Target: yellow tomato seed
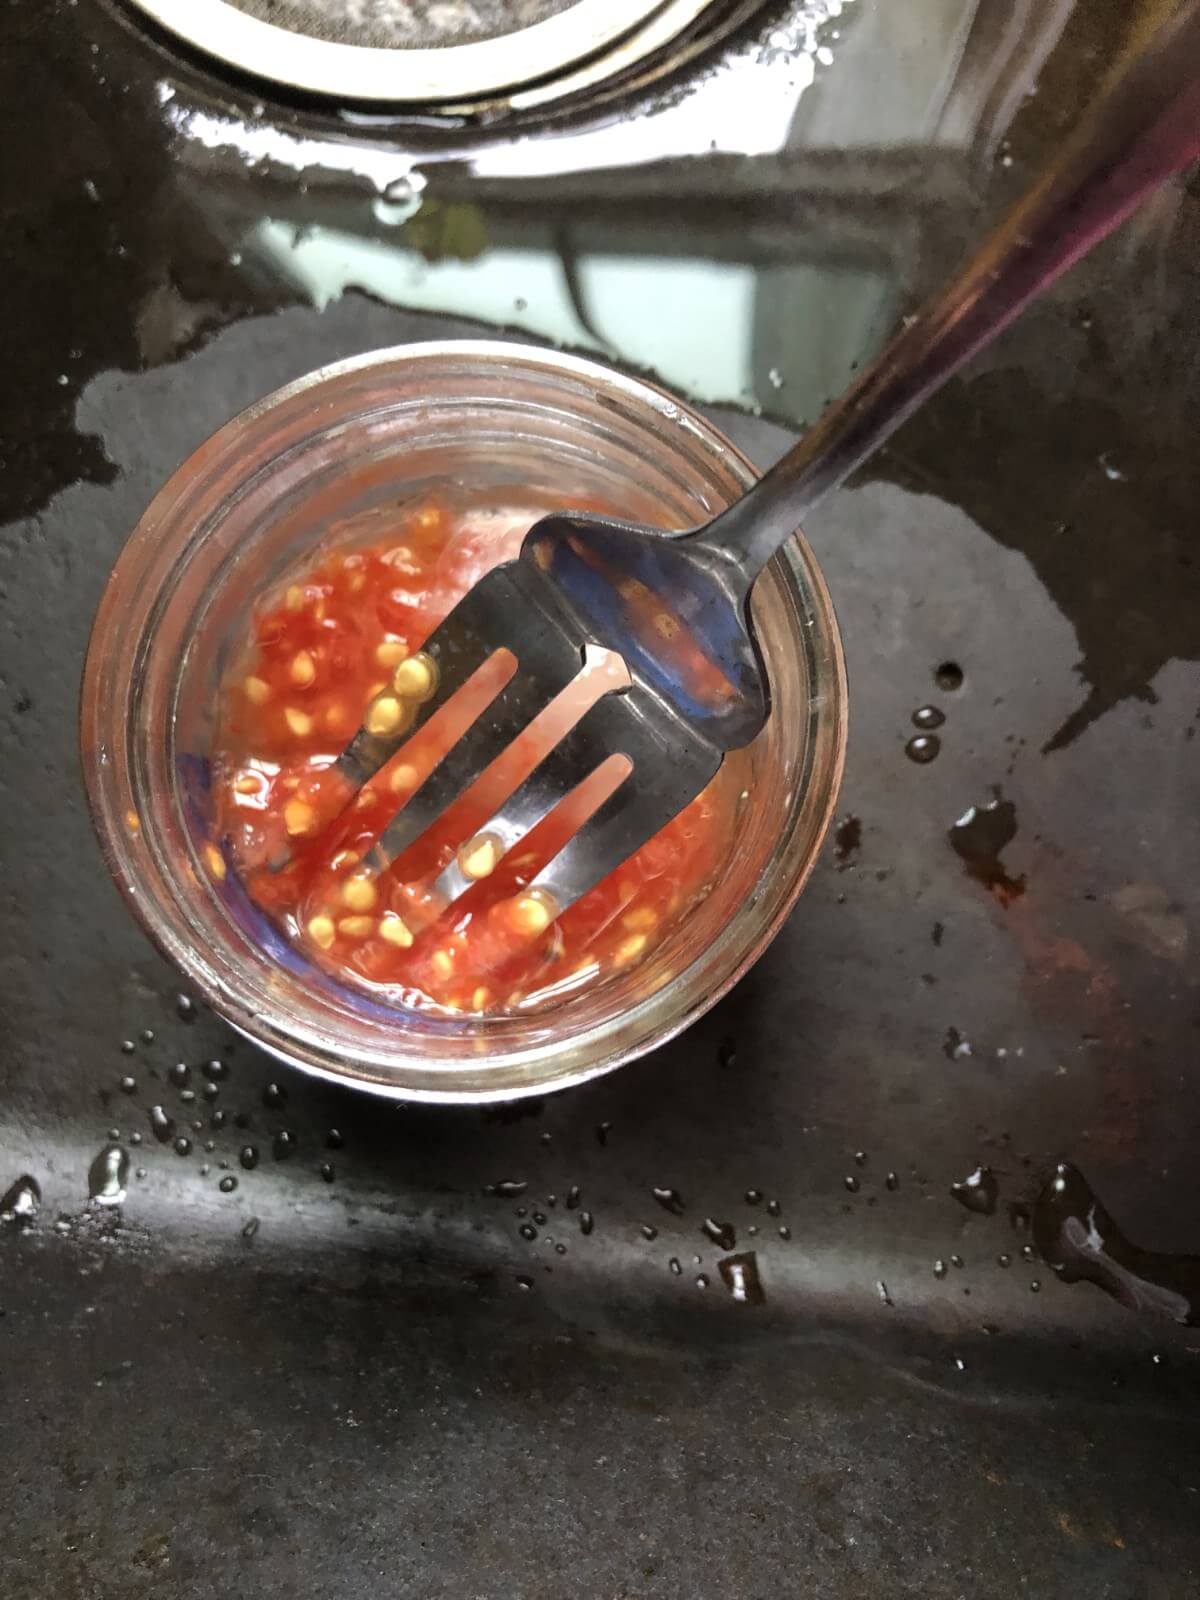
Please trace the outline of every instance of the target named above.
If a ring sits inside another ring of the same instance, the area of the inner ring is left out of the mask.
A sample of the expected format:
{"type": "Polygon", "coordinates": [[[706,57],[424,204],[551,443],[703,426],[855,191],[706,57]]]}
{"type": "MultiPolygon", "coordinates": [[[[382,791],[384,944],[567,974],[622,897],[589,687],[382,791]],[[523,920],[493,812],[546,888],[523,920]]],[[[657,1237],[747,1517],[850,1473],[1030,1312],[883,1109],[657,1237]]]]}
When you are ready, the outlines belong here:
{"type": "Polygon", "coordinates": [[[311,734],[313,725],[313,719],[309,714],[295,707],[287,707],[285,711],[285,720],[290,731],[298,738],[304,738],[311,734]]]}
{"type": "Polygon", "coordinates": [[[432,694],[436,685],[436,667],[432,659],[423,652],[402,662],[396,669],[393,679],[393,686],[397,693],[419,702],[427,700],[432,694]]]}
{"type": "Polygon", "coordinates": [[[646,947],[648,941],[646,935],[638,934],[626,939],[616,948],[613,959],[614,965],[619,967],[630,964],[640,956],[646,947]]]}
{"type": "Polygon", "coordinates": [[[499,842],[492,835],[478,835],[459,850],[459,864],[464,875],[472,881],[479,881],[491,875],[503,854],[499,842]]]}
{"type": "Polygon", "coordinates": [[[289,669],[289,674],[293,683],[300,687],[308,687],[314,682],[316,675],[316,665],[310,652],[306,650],[300,650],[292,659],[289,669]]]}
{"type": "Polygon", "coordinates": [[[329,949],[334,941],[336,929],[332,918],[324,914],[319,914],[308,921],[307,930],[314,942],[324,949],[329,949]]]}
{"type": "Polygon", "coordinates": [[[379,665],[387,670],[392,671],[407,658],[408,652],[407,646],[401,641],[397,639],[386,639],[376,648],[375,658],[379,665]]]}
{"type": "Polygon", "coordinates": [[[269,699],[271,691],[269,686],[262,678],[252,675],[243,680],[243,691],[252,704],[261,705],[269,699]]]}
{"type": "Polygon", "coordinates": [[[390,695],[382,695],[369,707],[366,718],[367,729],[373,734],[382,736],[394,733],[401,727],[404,717],[404,709],[398,699],[390,695]]]}
{"type": "Polygon", "coordinates": [[[208,843],[204,848],[204,855],[206,864],[211,875],[218,881],[224,881],[227,874],[227,869],[225,861],[219,849],[213,843],[208,843]]]}
{"type": "Polygon", "coordinates": [[[410,948],[414,942],[412,934],[403,921],[396,913],[388,912],[382,918],[379,929],[380,936],[389,943],[399,948],[406,949],[410,948]]]}
{"type": "Polygon", "coordinates": [[[622,920],[622,926],[631,931],[648,931],[656,925],[658,919],[656,911],[649,907],[640,907],[626,914],[622,920]]]}
{"type": "Polygon", "coordinates": [[[550,896],[539,890],[521,896],[513,902],[512,920],[519,931],[530,936],[543,932],[554,919],[557,911],[550,896]]]}
{"type": "Polygon", "coordinates": [[[356,940],[363,940],[370,937],[376,927],[373,920],[370,916],[356,915],[340,919],[337,924],[337,931],[345,937],[356,940]]]}
{"type": "Polygon", "coordinates": [[[400,792],[417,787],[419,775],[417,768],[410,764],[405,763],[396,767],[390,776],[389,783],[393,792],[400,792]]]}
{"type": "Polygon", "coordinates": [[[317,819],[313,807],[302,799],[292,799],[284,806],[284,819],[286,829],[289,835],[298,836],[306,834],[314,830],[317,819]]]}
{"type": "Polygon", "coordinates": [[[450,978],[454,971],[454,960],[453,953],[446,949],[437,949],[431,959],[431,965],[436,975],[444,980],[450,978]]]}
{"type": "Polygon", "coordinates": [[[353,911],[364,912],[373,909],[378,900],[378,891],[376,885],[370,878],[359,876],[349,878],[342,888],[341,894],[344,904],[353,911]]]}

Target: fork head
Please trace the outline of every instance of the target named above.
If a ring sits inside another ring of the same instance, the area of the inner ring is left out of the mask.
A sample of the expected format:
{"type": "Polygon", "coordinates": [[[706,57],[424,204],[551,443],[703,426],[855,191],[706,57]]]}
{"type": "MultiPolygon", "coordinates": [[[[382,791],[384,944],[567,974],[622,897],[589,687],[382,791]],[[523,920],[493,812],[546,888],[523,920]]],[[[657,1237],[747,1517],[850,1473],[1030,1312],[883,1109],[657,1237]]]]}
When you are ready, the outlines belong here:
{"type": "Polygon", "coordinates": [[[621,655],[632,678],[660,700],[703,741],[724,752],[744,747],[760,732],[769,711],[768,677],[748,615],[749,577],[728,552],[707,542],[701,533],[667,533],[590,514],[555,514],[539,520],[526,536],[520,554],[551,582],[559,611],[568,615],[576,634],[621,655]]]}
{"type": "MultiPolygon", "coordinates": [[[[569,907],[683,810],[715,776],[726,752],[750,741],[767,715],[766,679],[734,574],[692,536],[667,536],[594,516],[555,516],[542,519],[527,535],[518,558],[491,569],[453,608],[406,670],[419,694],[403,695],[389,687],[368,710],[366,721],[337,762],[338,773],[355,788],[374,775],[420,727],[441,711],[451,720],[487,664],[503,653],[512,665],[507,680],[472,719],[458,720],[457,737],[387,826],[364,865],[375,873],[389,868],[579,677],[589,645],[612,652],[625,663],[625,682],[604,692],[509,791],[472,839],[484,842],[490,870],[561,805],[566,809],[611,757],[623,757],[625,772],[576,831],[529,884],[556,913],[569,907]]],[[[481,858],[469,841],[436,881],[437,899],[447,906],[476,881],[462,863],[481,858]]]]}

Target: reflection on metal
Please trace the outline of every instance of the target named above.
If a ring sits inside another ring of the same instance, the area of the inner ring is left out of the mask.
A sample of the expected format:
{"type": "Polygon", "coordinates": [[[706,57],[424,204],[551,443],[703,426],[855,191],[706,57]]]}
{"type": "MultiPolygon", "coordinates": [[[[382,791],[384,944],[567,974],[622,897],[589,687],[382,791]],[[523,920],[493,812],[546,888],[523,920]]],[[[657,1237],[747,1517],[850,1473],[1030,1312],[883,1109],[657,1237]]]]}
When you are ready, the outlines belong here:
{"type": "MultiPolygon", "coordinates": [[[[131,0],[179,39],[230,67],[304,91],[348,101],[400,104],[466,105],[526,86],[525,105],[535,105],[624,71],[676,38],[710,7],[711,0],[577,0],[556,11],[550,4],[524,10],[540,19],[490,34],[467,28],[464,42],[416,45],[346,42],[346,38],[379,37],[379,26],[364,35],[359,24],[361,7],[293,6],[281,13],[292,25],[280,25],[226,0],[131,0]],[[307,14],[341,9],[357,20],[336,38],[331,27],[315,32],[298,31],[307,14]]],[[[395,38],[414,37],[410,30],[395,30],[395,38]]]]}

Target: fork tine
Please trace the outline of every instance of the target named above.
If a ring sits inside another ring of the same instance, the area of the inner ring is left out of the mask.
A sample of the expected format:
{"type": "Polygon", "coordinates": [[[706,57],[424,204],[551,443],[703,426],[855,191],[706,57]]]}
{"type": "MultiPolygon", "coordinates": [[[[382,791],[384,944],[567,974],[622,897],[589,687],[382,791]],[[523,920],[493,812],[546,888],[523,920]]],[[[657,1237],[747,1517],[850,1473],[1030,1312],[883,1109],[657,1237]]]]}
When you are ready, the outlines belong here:
{"type": "Polygon", "coordinates": [[[430,698],[418,707],[413,721],[392,734],[382,735],[371,733],[364,722],[339,756],[334,766],[357,787],[374,776],[407,740],[413,736],[474,674],[495,652],[496,647],[478,625],[479,609],[476,589],[465,595],[428,637],[417,654],[429,657],[436,670],[436,686],[430,698]]]}
{"type": "Polygon", "coordinates": [[[548,678],[544,672],[524,672],[520,668],[462,737],[441,757],[423,783],[412,793],[364,859],[365,868],[382,873],[456,801],[568,683],[548,678]]]}
{"type": "Polygon", "coordinates": [[[625,723],[622,740],[603,753],[626,753],[633,762],[633,771],[530,882],[528,889],[548,893],[560,914],[581,898],[650,839],[701,792],[720,769],[723,752],[705,742],[693,739],[685,743],[677,729],[666,757],[652,716],[644,722],[630,718],[625,723]]]}
{"type": "MultiPolygon", "coordinates": [[[[516,848],[615,746],[610,742],[619,738],[625,727],[617,694],[614,690],[592,704],[506,799],[491,817],[475,831],[474,837],[489,836],[500,846],[497,861],[516,848]]],[[[439,905],[447,908],[477,881],[464,872],[457,854],[436,878],[431,890],[439,905]]]]}

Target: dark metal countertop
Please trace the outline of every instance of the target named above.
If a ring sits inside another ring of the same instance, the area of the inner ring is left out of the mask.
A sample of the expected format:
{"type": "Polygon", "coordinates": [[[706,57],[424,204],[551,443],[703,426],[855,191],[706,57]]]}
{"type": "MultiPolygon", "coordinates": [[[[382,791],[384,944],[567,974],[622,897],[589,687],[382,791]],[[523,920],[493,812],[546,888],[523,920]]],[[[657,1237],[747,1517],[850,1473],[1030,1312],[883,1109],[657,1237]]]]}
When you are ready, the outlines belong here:
{"type": "Polygon", "coordinates": [[[514,129],[348,118],[222,78],[102,0],[17,0],[0,18],[0,252],[8,288],[0,350],[0,776],[5,864],[0,895],[0,1192],[28,1173],[42,1196],[33,1216],[0,1221],[0,1414],[7,1443],[0,1592],[7,1596],[622,1597],[1191,1597],[1200,1585],[1200,1330],[1125,1310],[1093,1285],[1060,1283],[1023,1226],[1057,1161],[1078,1165],[1129,1237],[1166,1258],[1200,1249],[1197,959],[1200,864],[1200,556],[1197,552],[1200,193],[1193,178],[1165,192],[920,417],[808,529],[842,618],[852,685],[851,752],[838,833],[784,932],[736,992],[660,1054],[592,1086],[506,1111],[389,1109],[286,1073],[190,1004],[120,905],[90,836],[73,745],[79,672],[90,618],[116,551],[165,474],[235,409],[316,364],[388,343],[484,330],[564,341],[654,373],[698,400],[765,465],[1037,166],[1128,38],[1140,9],[1114,0],[991,9],[965,0],[814,0],[757,14],[715,52],[614,107],[514,129]],[[740,1305],[725,1290],[705,1219],[729,1224],[756,1259],[766,1302],[740,1305]],[[89,1205],[89,1168],[111,1140],[131,1157],[125,1205],[89,1205]],[[994,1214],[969,1211],[949,1191],[982,1163],[999,1182],[994,1214]],[[907,759],[914,709],[945,712],[934,762],[907,759]],[[159,1103],[192,1145],[183,1157],[150,1130],[159,1103]],[[546,1215],[534,1245],[518,1236],[518,1207],[546,1215]],[[596,1225],[586,1236],[564,1198],[575,1184],[596,1225]],[[655,1185],[681,1192],[682,1216],[655,1203],[655,1185]],[[202,1062],[228,1066],[211,1098],[202,1062]]]}

